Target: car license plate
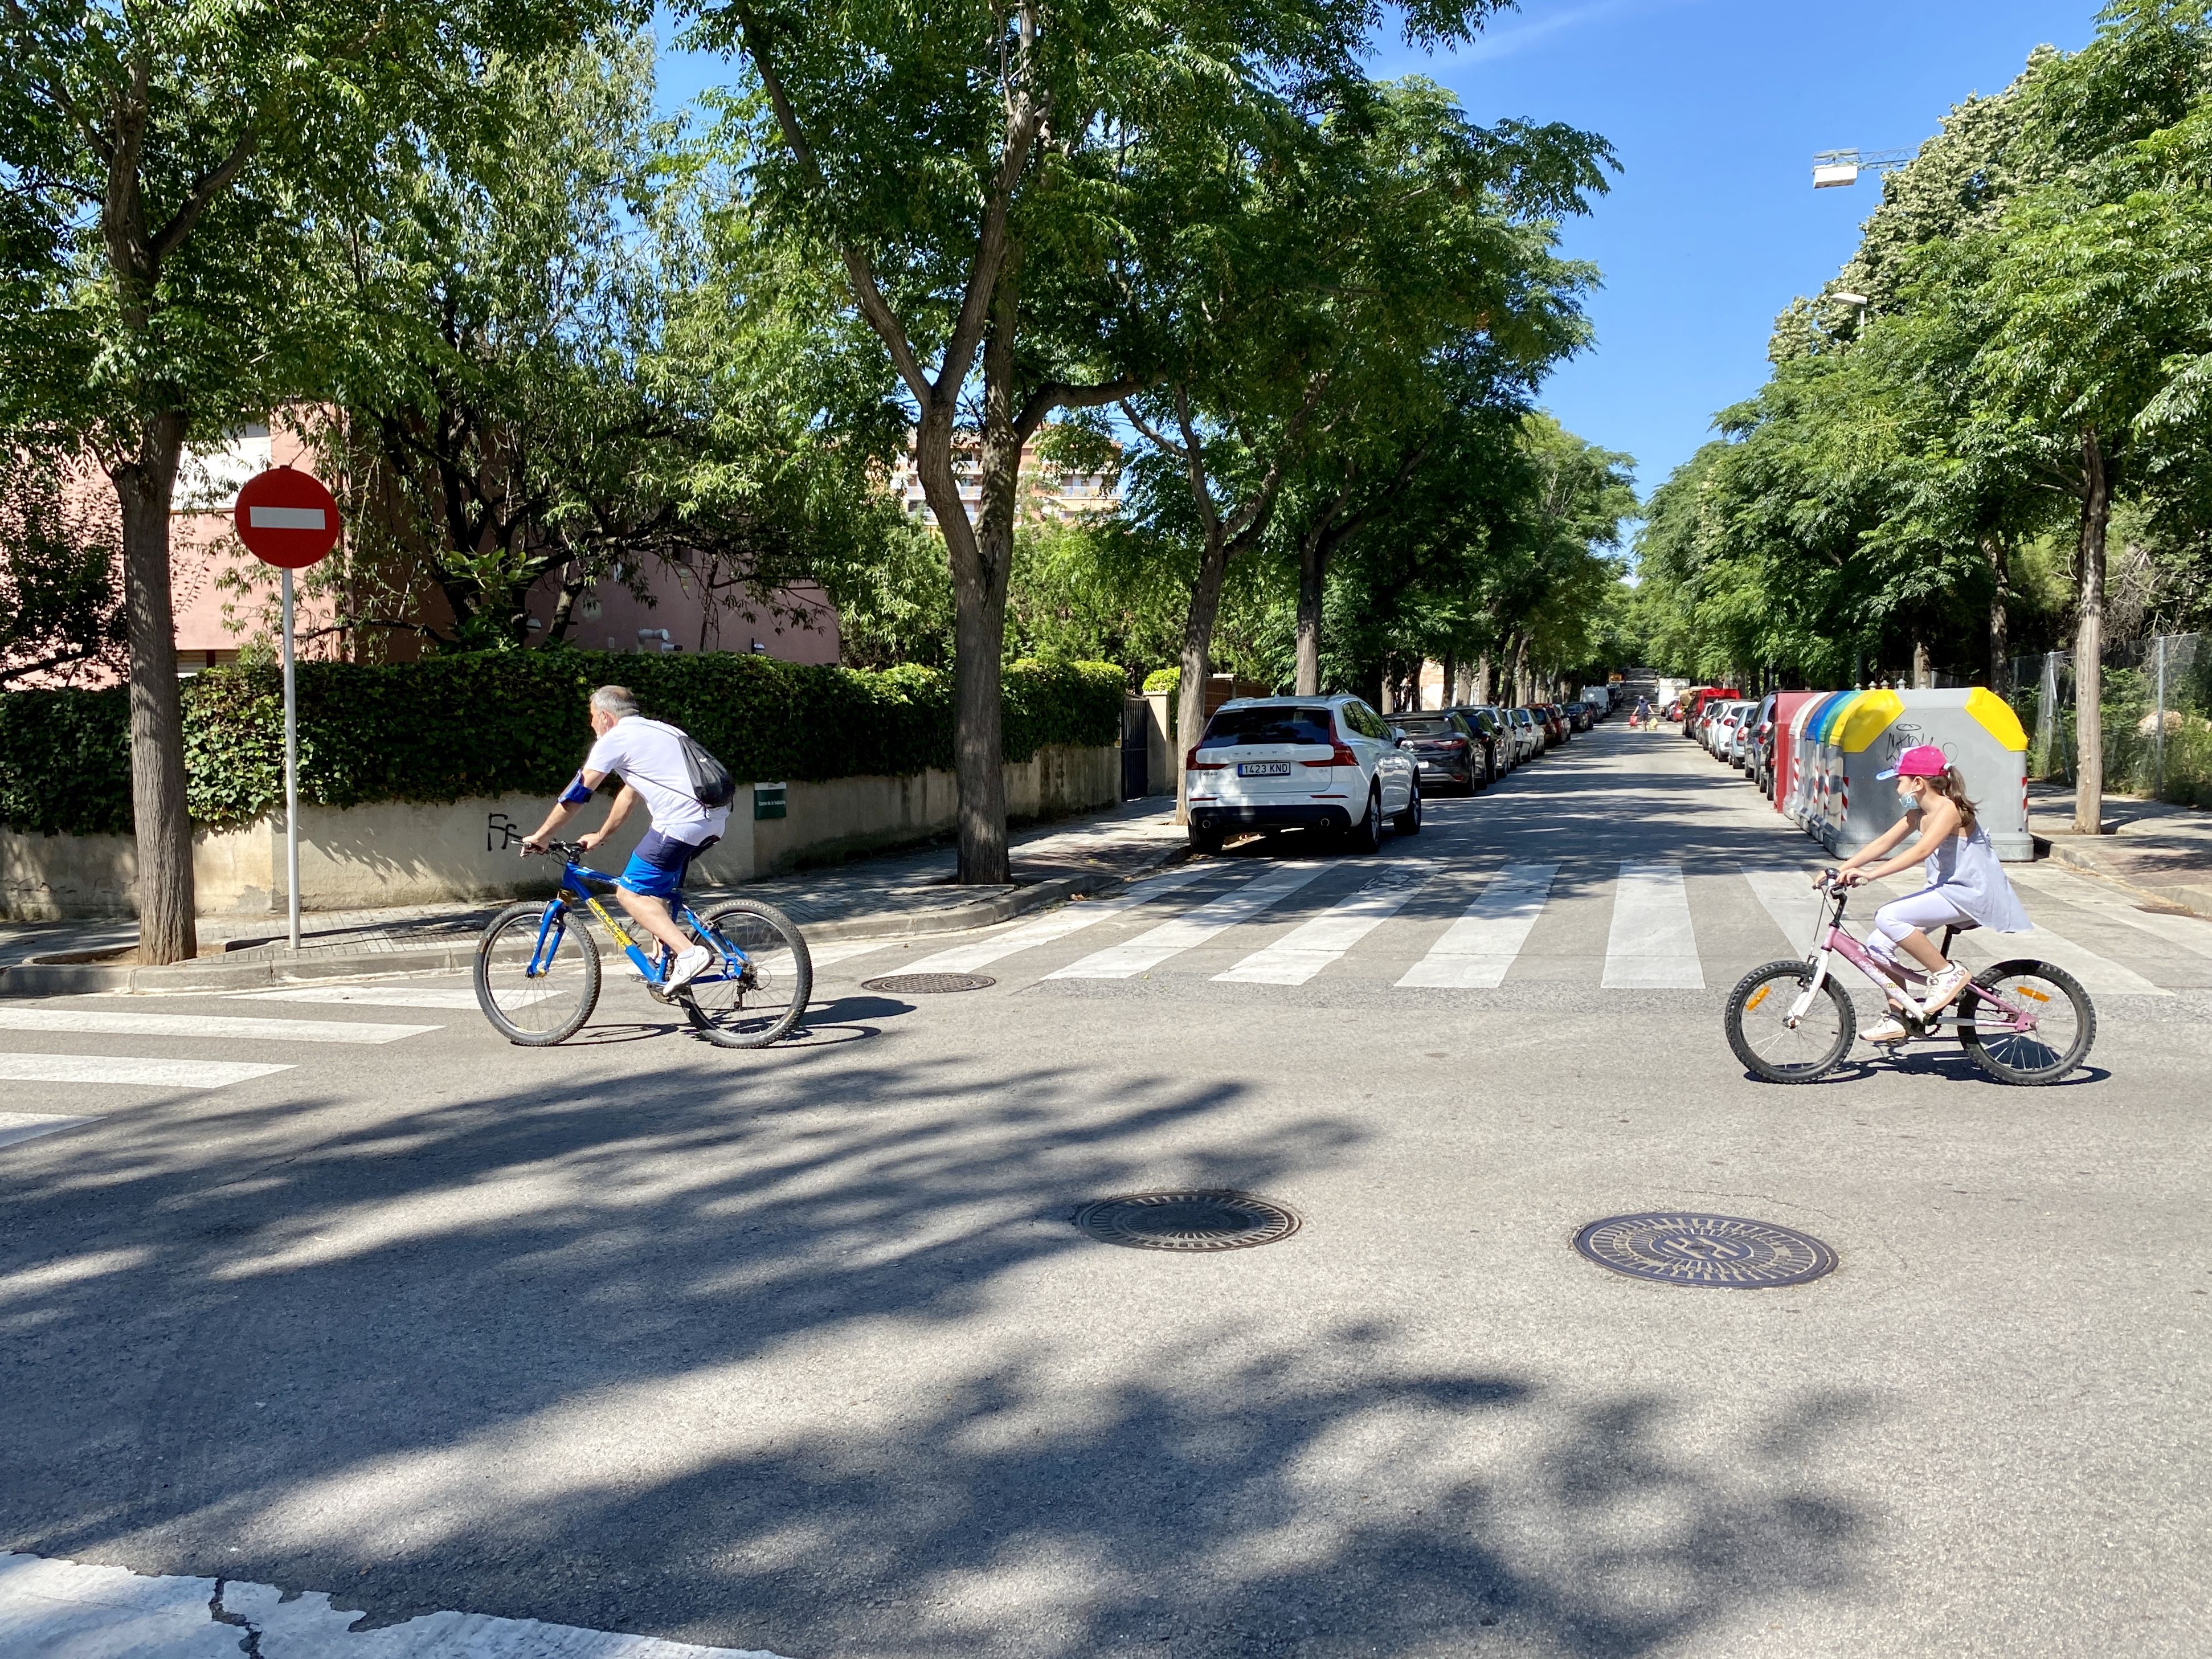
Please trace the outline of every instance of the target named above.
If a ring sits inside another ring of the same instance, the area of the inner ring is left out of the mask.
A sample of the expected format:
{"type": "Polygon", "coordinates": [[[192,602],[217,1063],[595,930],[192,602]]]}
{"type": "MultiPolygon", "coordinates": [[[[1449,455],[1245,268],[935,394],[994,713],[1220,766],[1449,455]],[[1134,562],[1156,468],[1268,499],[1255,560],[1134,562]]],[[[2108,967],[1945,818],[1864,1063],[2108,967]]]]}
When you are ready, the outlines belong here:
{"type": "Polygon", "coordinates": [[[1237,774],[1241,777],[1286,777],[1290,775],[1290,763],[1285,761],[1258,762],[1239,763],[1237,774]]]}

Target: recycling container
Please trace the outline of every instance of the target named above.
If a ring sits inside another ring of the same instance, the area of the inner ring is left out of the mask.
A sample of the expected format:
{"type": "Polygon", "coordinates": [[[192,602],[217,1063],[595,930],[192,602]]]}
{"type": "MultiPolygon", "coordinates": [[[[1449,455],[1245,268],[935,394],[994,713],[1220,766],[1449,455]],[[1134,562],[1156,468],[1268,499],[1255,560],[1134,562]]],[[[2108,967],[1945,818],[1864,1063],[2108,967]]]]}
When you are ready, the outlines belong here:
{"type": "Polygon", "coordinates": [[[2026,733],[2008,704],[1983,687],[1859,692],[1820,713],[1817,766],[1825,768],[1826,799],[1814,833],[1839,857],[1856,853],[1893,824],[1900,815],[1893,781],[1878,778],[1908,748],[1927,744],[1939,747],[1959,773],[1999,860],[2018,863],[2033,860],[2025,774],[2026,733]]]}
{"type": "Polygon", "coordinates": [[[1773,717],[1775,726],[1775,762],[1771,799],[1778,812],[1790,812],[1796,769],[1793,739],[1797,722],[1810,706],[1822,700],[1828,694],[1811,691],[1786,691],[1777,694],[1773,717]]]}

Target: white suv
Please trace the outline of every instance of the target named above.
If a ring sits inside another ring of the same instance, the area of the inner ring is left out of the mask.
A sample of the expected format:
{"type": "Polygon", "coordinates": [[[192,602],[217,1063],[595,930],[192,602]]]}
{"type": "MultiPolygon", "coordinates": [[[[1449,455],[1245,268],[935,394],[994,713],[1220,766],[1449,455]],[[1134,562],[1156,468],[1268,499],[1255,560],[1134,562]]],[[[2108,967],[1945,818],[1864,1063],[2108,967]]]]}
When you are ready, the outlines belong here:
{"type": "Polygon", "coordinates": [[[1230,830],[1314,828],[1347,832],[1358,851],[1375,851],[1385,814],[1400,834],[1419,833],[1422,814],[1417,761],[1399,745],[1389,724],[1361,699],[1341,696],[1236,700],[1218,709],[1185,758],[1189,841],[1199,851],[1217,851],[1230,830]]]}

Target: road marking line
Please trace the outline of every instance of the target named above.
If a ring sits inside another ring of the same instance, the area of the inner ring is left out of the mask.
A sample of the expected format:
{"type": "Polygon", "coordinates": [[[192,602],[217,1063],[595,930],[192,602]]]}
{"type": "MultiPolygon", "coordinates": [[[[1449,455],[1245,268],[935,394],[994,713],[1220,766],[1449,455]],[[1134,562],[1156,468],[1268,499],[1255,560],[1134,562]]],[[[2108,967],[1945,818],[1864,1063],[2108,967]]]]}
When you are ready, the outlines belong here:
{"type": "Polygon", "coordinates": [[[164,1014],[29,1007],[0,1007],[0,1029],[161,1036],[378,1045],[443,1028],[440,1026],[164,1014]]]}
{"type": "Polygon", "coordinates": [[[330,1591],[289,1589],[236,1579],[139,1575],[123,1568],[0,1553],[0,1648],[8,1652],[133,1656],[137,1659],[199,1659],[247,1648],[267,1656],[439,1655],[464,1659],[779,1659],[767,1650],[713,1647],[521,1619],[451,1611],[433,1612],[365,1633],[350,1629],[361,1617],[354,1604],[334,1608],[330,1591]]]}
{"type": "Polygon", "coordinates": [[[1220,868],[1217,865],[1188,865],[1133,885],[1116,896],[1099,901],[1071,903],[1002,934],[943,951],[902,969],[902,972],[971,972],[1009,956],[1073,933],[1191,883],[1220,868]]]}
{"type": "Polygon", "coordinates": [[[2153,935],[2199,956],[2212,957],[2212,922],[2194,917],[2145,911],[2138,907],[2141,902],[2090,880],[2038,866],[2032,871],[2008,872],[2015,885],[2042,893],[2060,902],[2153,935]]]}
{"type": "MultiPolygon", "coordinates": [[[[477,1010],[480,1006],[474,987],[364,986],[305,986],[283,989],[226,994],[229,998],[307,1004],[331,1004],[447,1010],[477,1010]]],[[[519,1007],[559,994],[552,991],[511,988],[498,993],[501,1007],[519,1007]]]]}
{"type": "Polygon", "coordinates": [[[810,943],[808,950],[809,958],[812,966],[818,969],[863,955],[896,947],[906,942],[896,939],[873,939],[826,942],[817,945],[810,943]]]}
{"type": "Polygon", "coordinates": [[[1601,986],[1605,988],[1703,988],[1705,982],[1696,945],[1683,872],[1679,865],[1621,864],[1617,883],[1601,986]]]}
{"type": "Polygon", "coordinates": [[[1376,927],[1402,908],[1431,877],[1406,871],[1389,873],[1297,927],[1291,933],[1243,958],[1232,968],[1212,977],[1218,981],[1300,986],[1338,960],[1376,927]]]}
{"type": "Polygon", "coordinates": [[[33,1114],[0,1113],[0,1148],[45,1134],[101,1121],[96,1116],[73,1116],[33,1114]]]}
{"type": "Polygon", "coordinates": [[[1824,901],[1814,890],[1808,876],[1790,871],[1764,870],[1739,866],[1754,896],[1786,938],[1793,951],[1809,952],[1814,932],[1825,927],[1824,901]]]}
{"type": "Polygon", "coordinates": [[[1396,982],[1400,988],[1495,988],[1501,985],[1546,904],[1558,867],[1556,864],[1510,865],[1499,870],[1473,903],[1434,944],[1427,955],[1396,982]]]}
{"type": "Polygon", "coordinates": [[[1232,927],[1252,918],[1333,867],[1317,861],[1273,866],[1273,873],[1259,878],[1123,943],[1094,953],[1048,975],[1047,978],[1117,979],[1129,977],[1151,969],[1169,957],[1197,946],[1232,927]]]}
{"type": "Polygon", "coordinates": [[[2093,996],[2107,994],[2169,997],[2172,994],[2133,970],[2044,927],[2033,927],[2024,932],[2008,934],[1976,931],[1959,935],[1951,955],[1984,965],[2004,960],[2029,957],[2046,961],[2072,974],[2093,996]]]}
{"type": "Polygon", "coordinates": [[[289,1064],[216,1061],[197,1061],[64,1054],[0,1053],[0,1081],[131,1085],[143,1086],[201,1090],[215,1089],[293,1068],[289,1064]]]}

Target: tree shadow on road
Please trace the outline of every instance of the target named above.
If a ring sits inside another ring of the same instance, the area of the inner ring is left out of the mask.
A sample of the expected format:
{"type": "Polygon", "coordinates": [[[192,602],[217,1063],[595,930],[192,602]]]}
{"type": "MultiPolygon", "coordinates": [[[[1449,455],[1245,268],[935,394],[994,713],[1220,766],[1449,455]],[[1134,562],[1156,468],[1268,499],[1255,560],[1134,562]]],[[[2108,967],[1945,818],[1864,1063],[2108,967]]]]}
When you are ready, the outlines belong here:
{"type": "Polygon", "coordinates": [[[1697,1433],[1695,1398],[1554,1384],[1498,1351],[1447,1360],[1401,1318],[1312,1311],[1315,1226],[1273,1248],[1197,1259],[1106,1248],[1066,1224],[1075,1204],[1108,1193],[1189,1183],[1298,1195],[1364,1143],[1368,1130],[1330,1110],[1253,1121],[1243,1087],[1139,1076],[1100,1099],[1097,1076],[1045,1065],[984,1079],[971,1061],[890,1062],[864,1044],[703,1085],[699,1074],[542,1082],[392,1112],[365,1128],[329,1101],[147,1109],[123,1129],[88,1132],[0,1198],[0,1326],[11,1346],[15,1431],[0,1457],[0,1544],[39,1553],[325,1589],[379,1625],[447,1607],[817,1656],[1454,1655],[1474,1648],[1612,1657],[1668,1651],[1756,1607],[1848,1583],[1869,1524],[1817,1471],[1867,1404],[1808,1384],[1720,1451],[1697,1433]]]}

